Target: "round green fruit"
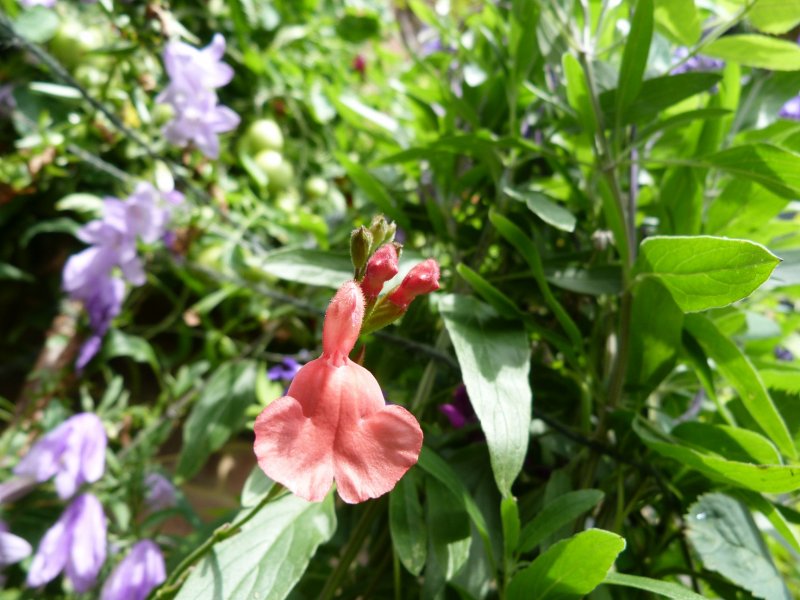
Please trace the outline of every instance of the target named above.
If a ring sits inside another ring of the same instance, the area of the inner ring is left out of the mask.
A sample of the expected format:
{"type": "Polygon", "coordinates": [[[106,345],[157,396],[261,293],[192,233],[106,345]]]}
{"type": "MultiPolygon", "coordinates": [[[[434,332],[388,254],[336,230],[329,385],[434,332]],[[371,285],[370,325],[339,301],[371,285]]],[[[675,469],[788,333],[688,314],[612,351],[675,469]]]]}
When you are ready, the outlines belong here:
{"type": "Polygon", "coordinates": [[[328,193],[328,183],[320,177],[310,177],[305,183],[304,188],[305,195],[315,199],[323,197],[328,193]]]}
{"type": "Polygon", "coordinates": [[[97,28],[87,26],[75,21],[68,20],[62,22],[51,41],[49,47],[52,54],[66,67],[70,69],[77,67],[88,53],[102,47],[105,41],[102,32],[97,28]]]}
{"type": "Polygon", "coordinates": [[[284,139],[281,129],[275,121],[268,119],[262,119],[252,122],[245,134],[245,143],[250,152],[254,154],[264,150],[274,150],[278,151],[282,149],[284,144],[284,139]]]}
{"type": "Polygon", "coordinates": [[[294,177],[294,171],[292,165],[285,160],[281,154],[273,150],[263,150],[255,156],[254,161],[259,168],[268,176],[268,188],[273,191],[282,190],[288,187],[293,183],[294,177]]]}

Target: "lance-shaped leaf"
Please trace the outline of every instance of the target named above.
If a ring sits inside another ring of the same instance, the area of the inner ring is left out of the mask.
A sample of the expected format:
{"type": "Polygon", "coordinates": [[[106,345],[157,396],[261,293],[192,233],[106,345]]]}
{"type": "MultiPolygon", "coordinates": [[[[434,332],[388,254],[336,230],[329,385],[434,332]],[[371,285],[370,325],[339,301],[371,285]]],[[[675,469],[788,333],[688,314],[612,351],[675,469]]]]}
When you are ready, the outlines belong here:
{"type": "Polygon", "coordinates": [[[512,323],[498,319],[490,307],[470,297],[453,295],[438,298],[438,305],[458,358],[466,388],[487,440],[493,472],[499,489],[504,496],[510,495],[510,488],[522,467],[528,444],[532,397],[529,381],[530,346],[526,333],[512,323]]]}

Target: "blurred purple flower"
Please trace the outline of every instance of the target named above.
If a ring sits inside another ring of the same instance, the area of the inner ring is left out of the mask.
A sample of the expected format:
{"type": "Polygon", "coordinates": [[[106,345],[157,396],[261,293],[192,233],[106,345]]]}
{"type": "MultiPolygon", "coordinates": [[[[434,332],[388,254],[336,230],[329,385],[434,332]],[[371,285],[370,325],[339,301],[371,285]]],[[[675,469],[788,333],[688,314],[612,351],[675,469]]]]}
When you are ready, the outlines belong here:
{"type": "Polygon", "coordinates": [[[774,348],[774,355],[777,360],[789,362],[794,360],[794,354],[788,349],[779,345],[774,348]]]}
{"type": "Polygon", "coordinates": [[[56,0],[20,0],[20,4],[25,7],[28,8],[39,5],[49,8],[54,7],[56,3],[56,0]]]}
{"type": "Polygon", "coordinates": [[[169,479],[157,472],[152,472],[145,477],[144,484],[146,489],[145,502],[149,511],[154,512],[167,509],[176,505],[177,501],[175,488],[169,479]]]}
{"type": "Polygon", "coordinates": [[[0,85],[0,116],[8,116],[15,107],[16,109],[16,101],[13,92],[14,86],[11,84],[0,85]]]}
{"type": "Polygon", "coordinates": [[[94,413],[81,413],[71,417],[39,439],[27,454],[17,465],[14,470],[15,475],[29,477],[39,482],[44,482],[55,476],[55,487],[60,498],[65,499],[73,495],[82,484],[95,482],[102,476],[105,467],[106,433],[100,420],[94,413]]]}
{"type": "Polygon", "coordinates": [[[27,583],[28,587],[40,587],[51,581],[63,571],[77,593],[85,593],[95,584],[97,576],[106,558],[106,519],[102,506],[97,498],[91,494],[83,494],[75,499],[67,508],[59,519],[45,534],[40,543],[28,573],[27,583]]]}
{"type": "Polygon", "coordinates": [[[101,594],[101,600],[145,600],[151,591],[166,580],[166,572],[164,560],[160,548],[151,540],[142,540],[133,546],[129,553],[113,570],[103,586],[101,594]]]}
{"type": "Polygon", "coordinates": [[[477,417],[471,404],[465,385],[461,383],[454,390],[452,403],[443,404],[439,406],[440,412],[446,416],[452,427],[459,429],[471,423],[477,422],[477,417]]]}
{"type": "Polygon", "coordinates": [[[273,381],[277,381],[279,380],[288,382],[292,380],[300,369],[302,365],[292,358],[286,357],[279,364],[274,366],[267,371],[268,378],[273,381]]]}
{"type": "Polygon", "coordinates": [[[792,98],[783,105],[779,112],[779,116],[786,119],[795,120],[800,120],[800,95],[799,95],[792,98]]]}
{"type": "Polygon", "coordinates": [[[24,539],[9,532],[7,526],[4,522],[0,521],[0,569],[6,566],[13,564],[22,560],[29,556],[32,551],[30,544],[24,539]]]}
{"type": "Polygon", "coordinates": [[[201,93],[195,97],[195,101],[180,110],[176,110],[176,117],[164,127],[163,132],[168,141],[176,146],[183,147],[192,141],[201,152],[209,158],[216,159],[219,155],[219,143],[218,134],[227,132],[237,128],[241,118],[229,108],[218,104],[216,95],[209,93],[201,93]]]}
{"type": "Polygon", "coordinates": [[[218,134],[236,129],[240,121],[239,116],[229,108],[219,104],[215,89],[229,83],[233,76],[233,69],[222,61],[225,50],[225,40],[221,34],[216,34],[207,48],[198,49],[179,41],[170,42],[165,48],[163,55],[165,67],[171,82],[156,98],[156,102],[170,104],[176,115],[164,128],[163,133],[169,142],[182,148],[192,141],[201,152],[210,158],[217,158],[219,154],[218,134]]]}
{"type": "MultiPolygon", "coordinates": [[[[716,70],[723,68],[725,65],[724,61],[700,55],[696,55],[689,58],[684,62],[672,70],[672,74],[677,74],[690,72],[716,70]]],[[[678,47],[674,53],[674,58],[681,61],[690,55],[687,47],[678,47]]]]}

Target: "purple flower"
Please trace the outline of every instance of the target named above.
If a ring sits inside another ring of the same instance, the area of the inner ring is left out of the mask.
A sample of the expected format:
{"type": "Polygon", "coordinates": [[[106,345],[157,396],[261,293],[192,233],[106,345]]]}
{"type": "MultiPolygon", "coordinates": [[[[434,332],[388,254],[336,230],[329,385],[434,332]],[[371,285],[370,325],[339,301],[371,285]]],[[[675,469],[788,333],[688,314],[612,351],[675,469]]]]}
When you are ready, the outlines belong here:
{"type": "Polygon", "coordinates": [[[216,158],[219,154],[218,134],[233,130],[238,126],[240,119],[236,113],[227,107],[220,105],[214,90],[229,83],[233,76],[233,68],[221,61],[225,51],[225,41],[222,35],[216,34],[207,48],[198,49],[179,41],[170,42],[165,48],[163,56],[166,70],[170,78],[170,84],[156,97],[156,102],[171,104],[176,116],[164,127],[163,132],[169,142],[180,147],[192,143],[209,158],[216,158]]]}
{"type": "Polygon", "coordinates": [[[799,95],[792,98],[783,105],[779,112],[779,116],[786,119],[796,120],[800,120],[800,95],[799,95]]]}
{"type": "Polygon", "coordinates": [[[73,495],[82,484],[95,482],[102,476],[105,467],[106,433],[100,420],[94,413],[81,413],[71,417],[39,439],[14,469],[15,475],[30,477],[39,482],[44,482],[55,476],[55,487],[60,498],[65,499],[73,495]]]}
{"type": "Polygon", "coordinates": [[[784,361],[788,362],[794,360],[794,354],[788,349],[779,345],[774,348],[774,355],[776,359],[780,361],[784,361]]]}
{"type": "Polygon", "coordinates": [[[149,511],[154,512],[170,508],[176,505],[177,501],[175,488],[171,482],[163,475],[156,472],[152,472],[146,476],[144,483],[146,489],[145,502],[149,511]]]}
{"type": "Polygon", "coordinates": [[[218,157],[220,148],[218,134],[230,131],[236,128],[240,121],[239,116],[229,108],[218,104],[216,95],[209,93],[200,93],[193,101],[181,110],[176,110],[176,117],[164,127],[163,132],[168,141],[177,146],[182,147],[192,141],[202,153],[213,159],[218,157]]]}
{"type": "Polygon", "coordinates": [[[45,534],[40,543],[28,573],[27,584],[30,588],[46,585],[63,571],[77,593],[83,593],[89,590],[95,583],[98,574],[106,558],[106,517],[99,501],[93,494],[83,494],[75,499],[67,508],[59,519],[45,534]]]}
{"type": "Polygon", "coordinates": [[[158,546],[150,540],[142,540],[132,547],[130,552],[113,570],[102,589],[101,600],[145,600],[151,591],[166,580],[166,571],[163,556],[158,546]]]}
{"type": "Polygon", "coordinates": [[[22,560],[30,555],[32,551],[30,544],[25,540],[9,532],[7,525],[0,520],[0,569],[6,566],[13,564],[22,560]]]}
{"type": "MultiPolygon", "coordinates": [[[[725,64],[722,60],[712,58],[699,55],[696,55],[689,58],[677,67],[672,70],[672,74],[677,74],[689,72],[717,70],[723,68],[725,64]]],[[[678,47],[673,55],[679,62],[689,56],[689,50],[685,47],[678,47]]]]}
{"type": "Polygon", "coordinates": [[[28,8],[39,5],[49,8],[54,7],[56,3],[56,0],[20,0],[20,4],[25,7],[28,8]]]}
{"type": "Polygon", "coordinates": [[[301,365],[295,360],[289,357],[285,357],[279,364],[274,366],[267,371],[268,378],[273,381],[291,381],[300,369],[301,365]]]}
{"type": "Polygon", "coordinates": [[[446,416],[452,427],[459,429],[478,420],[472,406],[464,384],[459,384],[454,390],[452,403],[443,404],[439,406],[440,412],[446,416]]]}
{"type": "Polygon", "coordinates": [[[233,79],[233,69],[222,61],[226,47],[225,38],[220,34],[215,34],[210,44],[201,50],[180,41],[171,41],[166,45],[163,56],[165,68],[173,84],[184,89],[189,88],[199,91],[203,89],[214,89],[224,86],[233,79]]]}

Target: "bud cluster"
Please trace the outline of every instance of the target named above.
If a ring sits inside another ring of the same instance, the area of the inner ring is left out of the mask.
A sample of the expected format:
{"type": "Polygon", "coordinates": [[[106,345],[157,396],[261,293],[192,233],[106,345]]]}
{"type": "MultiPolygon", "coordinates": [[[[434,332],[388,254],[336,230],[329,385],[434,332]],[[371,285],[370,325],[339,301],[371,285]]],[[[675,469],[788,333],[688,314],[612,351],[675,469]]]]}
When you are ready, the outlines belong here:
{"type": "Polygon", "coordinates": [[[383,215],[375,217],[369,227],[362,226],[351,233],[351,258],[354,268],[354,278],[359,284],[364,295],[366,311],[361,332],[366,333],[379,329],[393,322],[402,316],[416,297],[439,289],[439,279],[440,275],[438,263],[433,259],[428,259],[412,268],[400,284],[381,297],[384,285],[399,273],[399,257],[403,246],[395,242],[396,224],[388,222],[383,215]]]}

